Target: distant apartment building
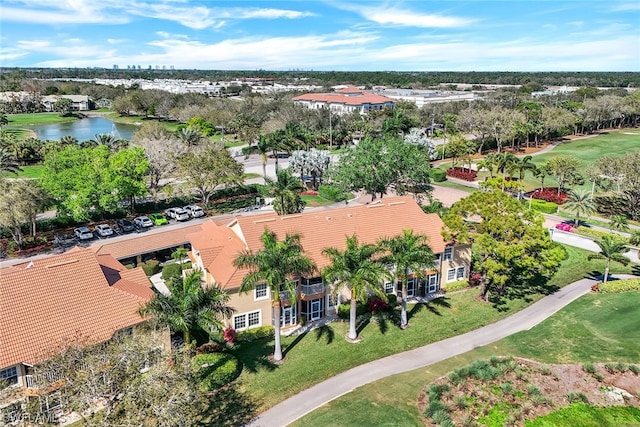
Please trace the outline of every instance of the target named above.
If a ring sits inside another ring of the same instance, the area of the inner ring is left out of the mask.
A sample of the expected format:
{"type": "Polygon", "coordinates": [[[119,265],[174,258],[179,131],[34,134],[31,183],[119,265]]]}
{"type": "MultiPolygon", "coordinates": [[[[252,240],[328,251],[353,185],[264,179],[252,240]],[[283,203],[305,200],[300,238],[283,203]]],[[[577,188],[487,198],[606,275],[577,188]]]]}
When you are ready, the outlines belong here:
{"type": "Polygon", "coordinates": [[[385,96],[362,90],[353,86],[348,86],[329,93],[309,93],[294,97],[293,100],[294,104],[301,105],[313,110],[323,109],[327,109],[336,114],[349,114],[356,112],[363,114],[376,110],[381,110],[385,108],[393,109],[395,104],[393,99],[385,96]]]}
{"type": "Polygon", "coordinates": [[[47,95],[42,97],[42,103],[45,110],[50,112],[55,110],[55,106],[56,102],[63,98],[68,99],[72,101],[71,109],[75,111],[87,111],[93,109],[93,103],[89,96],[85,95],[47,95]]]}
{"type": "Polygon", "coordinates": [[[476,99],[476,94],[472,92],[462,91],[430,90],[398,89],[383,89],[378,93],[384,96],[396,100],[400,100],[415,103],[418,108],[431,104],[448,102],[473,101],[476,99]]]}

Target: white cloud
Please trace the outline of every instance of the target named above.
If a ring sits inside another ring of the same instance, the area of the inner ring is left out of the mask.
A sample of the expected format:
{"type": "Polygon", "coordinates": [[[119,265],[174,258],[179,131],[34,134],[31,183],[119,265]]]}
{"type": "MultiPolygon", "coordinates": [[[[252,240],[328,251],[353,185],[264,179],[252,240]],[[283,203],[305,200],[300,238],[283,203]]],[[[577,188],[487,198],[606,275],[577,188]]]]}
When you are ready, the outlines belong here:
{"type": "Polygon", "coordinates": [[[616,5],[615,4],[612,8],[611,6],[611,11],[616,12],[639,11],[640,11],[640,2],[634,1],[636,2],[629,2],[616,5]]]}
{"type": "Polygon", "coordinates": [[[109,5],[108,1],[75,0],[57,1],[53,2],[44,0],[23,0],[16,3],[24,7],[12,7],[7,4],[3,4],[1,17],[2,21],[7,21],[54,25],[73,24],[93,24],[98,23],[121,24],[129,22],[128,18],[120,14],[109,14],[105,10],[109,5]]]}
{"type": "Polygon", "coordinates": [[[342,9],[351,11],[359,14],[365,18],[378,24],[385,25],[414,27],[425,28],[440,28],[463,27],[468,25],[474,21],[465,18],[453,17],[435,14],[425,14],[416,12],[409,10],[404,10],[393,7],[382,6],[372,7],[357,5],[350,5],[342,4],[338,6],[342,9]]]}
{"type": "Polygon", "coordinates": [[[279,9],[265,8],[267,9],[238,9],[238,17],[245,19],[253,19],[257,18],[266,19],[273,19],[282,18],[295,19],[307,17],[314,16],[314,14],[310,12],[304,12],[291,10],[279,9]]]}

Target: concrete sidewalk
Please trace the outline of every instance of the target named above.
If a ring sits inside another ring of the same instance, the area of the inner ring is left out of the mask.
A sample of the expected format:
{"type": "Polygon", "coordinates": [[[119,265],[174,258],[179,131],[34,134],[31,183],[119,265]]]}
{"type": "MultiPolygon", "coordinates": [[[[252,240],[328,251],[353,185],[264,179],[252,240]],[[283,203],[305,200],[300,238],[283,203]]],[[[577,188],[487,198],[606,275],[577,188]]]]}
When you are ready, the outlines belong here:
{"type": "Polygon", "coordinates": [[[484,346],[518,332],[530,329],[573,301],[589,292],[592,285],[598,282],[596,278],[577,281],[544,298],[528,307],[502,320],[467,333],[412,350],[364,364],[342,373],[299,393],[275,406],[252,421],[249,425],[264,427],[285,426],[323,405],[357,388],[383,378],[427,366],[467,352],[477,347],[484,346]]]}

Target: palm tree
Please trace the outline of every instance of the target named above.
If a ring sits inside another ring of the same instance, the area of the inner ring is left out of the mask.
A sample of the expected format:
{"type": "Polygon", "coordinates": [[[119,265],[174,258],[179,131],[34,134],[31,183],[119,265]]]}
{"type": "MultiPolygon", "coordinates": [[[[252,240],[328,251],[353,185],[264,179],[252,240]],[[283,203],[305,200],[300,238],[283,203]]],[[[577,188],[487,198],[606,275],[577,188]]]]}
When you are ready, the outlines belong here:
{"type": "Polygon", "coordinates": [[[629,239],[629,243],[634,246],[640,246],[640,230],[634,230],[631,235],[629,239]]]}
{"type": "Polygon", "coordinates": [[[119,138],[114,135],[110,133],[105,133],[101,134],[96,134],[93,140],[90,141],[91,146],[104,145],[108,146],[111,151],[118,151],[128,146],[128,141],[124,139],[119,138]]]}
{"type": "Polygon", "coordinates": [[[624,231],[628,231],[629,230],[629,226],[628,219],[623,215],[613,215],[610,219],[610,226],[612,230],[624,231]]]}
{"type": "Polygon", "coordinates": [[[304,208],[304,203],[300,198],[299,193],[305,190],[305,188],[301,181],[293,175],[289,169],[276,169],[276,181],[269,178],[265,178],[268,188],[269,194],[275,198],[274,205],[274,209],[278,215],[283,215],[301,212],[304,208]]]}
{"type": "Polygon", "coordinates": [[[511,166],[510,170],[518,173],[519,180],[522,182],[525,177],[526,171],[531,171],[535,175],[538,168],[532,161],[533,156],[529,155],[520,158],[516,157],[511,166]]]}
{"type": "Polygon", "coordinates": [[[202,288],[201,270],[195,270],[183,278],[179,277],[172,278],[168,285],[170,296],[158,293],[143,307],[138,311],[142,315],[154,315],[161,324],[168,326],[171,330],[182,332],[185,345],[190,346],[193,333],[200,329],[210,334],[223,328],[221,318],[228,317],[233,313],[233,309],[227,305],[230,296],[218,287],[202,288]]]}
{"type": "Polygon", "coordinates": [[[263,177],[266,181],[267,176],[266,171],[267,161],[267,157],[269,152],[272,148],[272,142],[270,138],[266,136],[261,135],[259,138],[256,146],[258,154],[260,154],[262,163],[263,177]]]}
{"type": "Polygon", "coordinates": [[[60,144],[65,146],[68,145],[77,145],[78,143],[78,139],[75,137],[71,135],[66,135],[60,138],[60,144]]]}
{"type": "Polygon", "coordinates": [[[257,285],[266,283],[273,301],[275,332],[274,361],[282,360],[280,328],[281,324],[280,316],[283,292],[285,292],[292,304],[296,303],[297,291],[294,279],[298,276],[312,274],[316,269],[314,262],[304,253],[299,234],[286,234],[284,241],[278,241],[276,234],[266,228],[261,237],[263,249],[255,253],[250,250],[243,251],[233,261],[234,266],[238,268],[248,268],[250,272],[243,278],[240,288],[240,293],[245,293],[254,289],[257,285]]]}
{"type": "Polygon", "coordinates": [[[323,250],[323,255],[329,258],[330,264],[323,269],[322,275],[328,283],[333,283],[336,289],[345,288],[350,292],[350,324],[348,336],[350,340],[357,340],[356,321],[357,300],[366,301],[369,292],[373,292],[383,298],[387,298],[380,286],[383,280],[392,278],[391,274],[377,258],[383,252],[379,246],[371,244],[359,244],[357,236],[347,237],[345,250],[341,250],[334,247],[330,247],[323,250]]]}
{"type": "Polygon", "coordinates": [[[174,251],[173,251],[171,255],[175,262],[179,263],[180,267],[181,265],[181,271],[183,268],[183,260],[187,258],[188,254],[188,250],[185,248],[179,248],[174,251]]]}
{"type": "Polygon", "coordinates": [[[576,214],[575,222],[575,226],[578,227],[581,214],[586,217],[595,211],[594,203],[588,191],[582,190],[577,190],[569,193],[569,196],[563,207],[567,210],[576,214]]]}
{"type": "Polygon", "coordinates": [[[0,113],[0,130],[1,130],[3,126],[7,125],[9,122],[7,115],[3,113],[0,113]]]}
{"type": "Polygon", "coordinates": [[[22,170],[12,154],[7,150],[3,148],[0,148],[0,172],[7,172],[16,174],[22,170]]]}
{"type": "Polygon", "coordinates": [[[180,129],[176,134],[179,140],[187,146],[189,147],[198,145],[204,140],[204,136],[198,131],[192,128],[185,127],[180,129]]]}
{"type": "Polygon", "coordinates": [[[497,166],[497,162],[496,153],[488,153],[484,159],[478,162],[478,170],[484,169],[488,170],[490,174],[490,178],[493,178],[497,166]]]}
{"type": "Polygon", "coordinates": [[[630,261],[624,254],[627,250],[625,242],[614,236],[603,235],[601,239],[594,241],[600,247],[600,252],[591,254],[588,257],[589,260],[596,259],[606,259],[606,265],[604,274],[603,283],[606,283],[608,279],[610,264],[612,260],[624,265],[628,265],[630,261]]]}
{"type": "Polygon", "coordinates": [[[427,238],[425,235],[413,234],[413,230],[405,229],[402,235],[383,239],[378,243],[387,253],[383,259],[384,263],[393,264],[395,268],[394,281],[394,286],[400,279],[402,286],[401,303],[402,307],[401,312],[401,328],[405,329],[408,325],[406,305],[407,305],[407,284],[409,275],[413,274],[416,277],[423,278],[425,269],[433,268],[434,255],[427,242],[427,238]]]}
{"type": "Polygon", "coordinates": [[[495,157],[496,157],[496,165],[497,171],[503,174],[503,178],[511,169],[513,164],[517,161],[517,157],[513,154],[509,152],[505,152],[501,153],[497,153],[495,157]]]}

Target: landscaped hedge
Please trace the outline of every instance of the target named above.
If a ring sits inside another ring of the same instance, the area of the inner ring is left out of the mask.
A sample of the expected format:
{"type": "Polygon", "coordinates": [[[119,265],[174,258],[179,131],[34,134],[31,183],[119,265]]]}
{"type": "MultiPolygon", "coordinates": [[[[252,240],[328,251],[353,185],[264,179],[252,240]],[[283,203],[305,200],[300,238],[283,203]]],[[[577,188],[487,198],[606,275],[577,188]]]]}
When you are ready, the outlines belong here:
{"type": "Polygon", "coordinates": [[[441,169],[437,168],[431,168],[429,171],[429,176],[432,182],[441,182],[446,181],[447,172],[441,169]]]}
{"type": "Polygon", "coordinates": [[[163,280],[167,280],[172,277],[177,277],[181,276],[182,269],[180,264],[168,264],[164,266],[163,265],[162,272],[162,276],[161,276],[163,280]]]}
{"type": "Polygon", "coordinates": [[[274,336],[275,331],[273,326],[262,326],[258,327],[249,329],[242,331],[238,331],[236,341],[241,342],[245,342],[254,341],[258,339],[270,337],[274,336]]]}
{"type": "Polygon", "coordinates": [[[475,181],[477,178],[477,171],[471,169],[458,167],[449,168],[446,172],[446,175],[449,176],[467,181],[475,181]]]}
{"type": "Polygon", "coordinates": [[[324,198],[336,202],[344,201],[349,199],[350,194],[343,192],[338,188],[333,186],[323,184],[319,186],[318,191],[319,195],[324,198]]]}
{"type": "Polygon", "coordinates": [[[145,273],[148,277],[158,273],[160,272],[161,268],[159,265],[159,261],[155,260],[149,260],[145,262],[144,262],[138,265],[143,269],[145,273]]]}
{"type": "MultiPolygon", "coordinates": [[[[543,213],[552,214],[557,213],[558,209],[558,205],[556,203],[538,199],[534,199],[530,201],[531,204],[531,208],[535,210],[543,213]]],[[[524,203],[530,203],[525,200],[524,203]]]]}
{"type": "Polygon", "coordinates": [[[465,279],[461,280],[445,284],[442,288],[447,292],[451,292],[467,288],[469,287],[469,281],[465,279]]]}
{"type": "Polygon", "coordinates": [[[200,381],[200,389],[205,392],[219,389],[237,378],[240,372],[237,358],[231,354],[225,353],[212,353],[208,354],[198,354],[192,358],[192,367],[197,377],[200,381]]]}
{"type": "Polygon", "coordinates": [[[538,199],[543,200],[548,202],[552,202],[559,205],[563,204],[567,198],[567,194],[562,191],[558,194],[558,187],[545,187],[540,189],[535,190],[531,195],[534,199],[538,199]]]}
{"type": "MultiPolygon", "coordinates": [[[[350,302],[338,305],[338,317],[342,319],[350,319],[350,302]]],[[[363,304],[358,301],[356,307],[356,317],[361,316],[367,313],[367,305],[363,304]]]]}
{"type": "Polygon", "coordinates": [[[595,239],[599,239],[607,235],[613,237],[613,239],[627,244],[627,238],[622,235],[615,233],[608,232],[594,229],[587,227],[581,226],[573,229],[575,233],[581,235],[595,239]]]}
{"type": "Polygon", "coordinates": [[[640,291],[640,279],[627,279],[623,280],[617,280],[609,281],[606,283],[598,285],[598,292],[605,293],[620,293],[632,291],[640,291]]]}

